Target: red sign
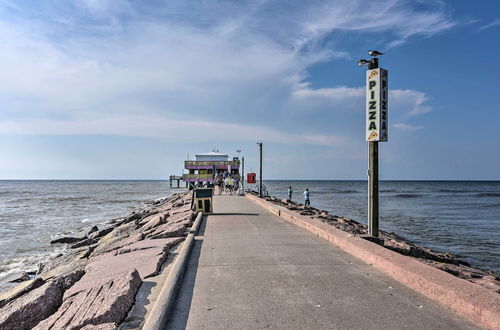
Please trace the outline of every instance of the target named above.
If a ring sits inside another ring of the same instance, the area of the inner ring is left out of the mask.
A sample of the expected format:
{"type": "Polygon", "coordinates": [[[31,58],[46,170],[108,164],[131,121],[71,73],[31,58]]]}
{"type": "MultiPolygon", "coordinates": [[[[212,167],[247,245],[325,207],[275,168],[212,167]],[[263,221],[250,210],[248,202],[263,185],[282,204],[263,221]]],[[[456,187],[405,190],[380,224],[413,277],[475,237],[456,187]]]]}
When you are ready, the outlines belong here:
{"type": "Polygon", "coordinates": [[[247,173],[247,183],[252,184],[256,183],[256,174],[254,173],[247,173]]]}

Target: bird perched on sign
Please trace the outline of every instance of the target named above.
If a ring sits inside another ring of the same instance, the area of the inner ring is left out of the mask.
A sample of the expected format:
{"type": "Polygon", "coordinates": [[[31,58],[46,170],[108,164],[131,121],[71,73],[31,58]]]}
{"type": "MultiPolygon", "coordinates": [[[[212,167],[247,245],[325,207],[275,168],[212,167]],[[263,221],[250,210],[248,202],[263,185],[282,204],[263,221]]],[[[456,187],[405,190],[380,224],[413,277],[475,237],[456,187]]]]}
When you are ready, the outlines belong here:
{"type": "Polygon", "coordinates": [[[376,50],[371,50],[368,52],[370,56],[375,56],[373,57],[379,56],[385,54],[376,50]]]}

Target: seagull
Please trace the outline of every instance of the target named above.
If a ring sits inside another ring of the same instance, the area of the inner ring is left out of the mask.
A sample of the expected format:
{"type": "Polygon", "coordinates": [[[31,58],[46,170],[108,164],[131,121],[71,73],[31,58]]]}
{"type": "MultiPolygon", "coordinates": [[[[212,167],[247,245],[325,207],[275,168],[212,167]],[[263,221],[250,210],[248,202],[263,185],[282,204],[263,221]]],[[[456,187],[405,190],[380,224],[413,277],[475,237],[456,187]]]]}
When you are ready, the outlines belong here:
{"type": "Polygon", "coordinates": [[[361,66],[366,65],[370,63],[370,61],[364,59],[360,59],[358,62],[358,65],[361,66]]]}
{"type": "Polygon", "coordinates": [[[371,50],[368,52],[370,56],[375,56],[373,57],[379,56],[385,54],[376,50],[371,50]]]}

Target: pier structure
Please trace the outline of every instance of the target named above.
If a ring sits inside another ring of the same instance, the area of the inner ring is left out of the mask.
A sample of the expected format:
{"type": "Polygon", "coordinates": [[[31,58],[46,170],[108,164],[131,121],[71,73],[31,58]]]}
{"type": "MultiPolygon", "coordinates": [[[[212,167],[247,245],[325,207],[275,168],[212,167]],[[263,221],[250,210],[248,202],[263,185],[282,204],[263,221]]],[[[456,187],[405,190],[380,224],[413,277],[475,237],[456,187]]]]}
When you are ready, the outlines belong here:
{"type": "MultiPolygon", "coordinates": [[[[173,186],[173,182],[176,181],[177,181],[177,188],[180,188],[180,181],[184,180],[183,179],[183,176],[170,175],[169,178],[169,184],[171,189],[173,186]]],[[[187,184],[186,182],[186,186],[187,188],[187,184]]]]}
{"type": "MultiPolygon", "coordinates": [[[[175,296],[170,293],[168,302],[156,301],[163,306],[170,306],[168,310],[160,308],[163,319],[157,318],[161,329],[432,329],[478,329],[480,325],[490,328],[499,318],[497,296],[477,286],[404,256],[395,257],[395,253],[361,238],[355,238],[328,225],[317,225],[294,212],[247,194],[247,198],[238,196],[214,196],[214,214],[205,215],[194,236],[190,252],[182,261],[183,268],[176,273],[175,296]]],[[[171,284],[167,292],[173,292],[171,284]]]]}
{"type": "Polygon", "coordinates": [[[185,160],[184,167],[189,172],[183,175],[183,180],[189,184],[191,188],[196,185],[202,185],[213,181],[216,174],[224,176],[230,175],[234,180],[240,180],[240,162],[239,157],[233,157],[231,161],[228,155],[221,153],[216,150],[208,153],[198,154],[195,155],[195,160],[185,160]]]}

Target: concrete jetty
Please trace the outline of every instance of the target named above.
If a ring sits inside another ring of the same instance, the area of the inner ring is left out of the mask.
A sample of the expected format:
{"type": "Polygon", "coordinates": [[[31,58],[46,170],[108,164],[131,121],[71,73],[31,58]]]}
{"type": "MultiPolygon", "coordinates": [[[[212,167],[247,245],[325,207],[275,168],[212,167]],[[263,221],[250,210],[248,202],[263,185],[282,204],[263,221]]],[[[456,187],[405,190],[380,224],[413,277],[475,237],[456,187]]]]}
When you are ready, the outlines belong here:
{"type": "Polygon", "coordinates": [[[476,329],[475,325],[452,311],[420,294],[313,234],[288,222],[246,198],[234,196],[215,196],[214,201],[214,214],[206,217],[196,237],[185,274],[165,329],[260,329],[269,328],[292,329],[476,329]]]}

